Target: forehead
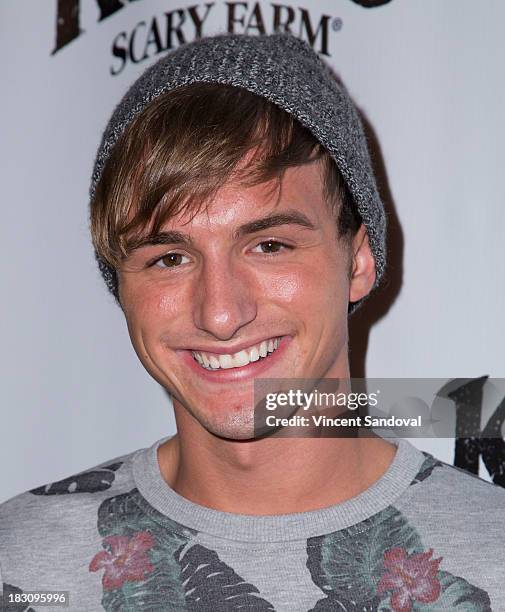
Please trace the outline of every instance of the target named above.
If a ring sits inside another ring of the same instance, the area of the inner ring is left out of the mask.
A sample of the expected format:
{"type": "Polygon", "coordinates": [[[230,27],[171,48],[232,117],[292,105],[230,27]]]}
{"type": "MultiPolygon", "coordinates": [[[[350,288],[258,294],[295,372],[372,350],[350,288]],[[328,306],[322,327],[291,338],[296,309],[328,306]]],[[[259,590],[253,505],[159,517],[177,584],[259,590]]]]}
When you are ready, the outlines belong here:
{"type": "Polygon", "coordinates": [[[209,231],[216,231],[238,227],[250,220],[274,213],[278,214],[285,210],[299,211],[312,220],[315,225],[325,221],[331,214],[324,195],[324,186],[321,166],[319,161],[301,166],[288,168],[280,181],[276,178],[256,185],[248,185],[234,177],[220,188],[210,201],[195,214],[189,215],[182,213],[168,220],[164,227],[189,226],[194,229],[200,228],[209,231]]]}

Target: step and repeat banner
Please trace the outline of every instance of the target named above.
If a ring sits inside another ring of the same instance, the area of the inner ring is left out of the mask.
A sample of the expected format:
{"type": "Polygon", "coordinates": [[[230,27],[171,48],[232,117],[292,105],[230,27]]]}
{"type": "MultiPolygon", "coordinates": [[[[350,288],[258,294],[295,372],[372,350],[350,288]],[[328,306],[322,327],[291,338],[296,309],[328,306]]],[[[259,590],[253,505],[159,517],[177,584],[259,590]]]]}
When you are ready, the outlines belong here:
{"type": "MultiPolygon", "coordinates": [[[[486,380],[505,376],[503,314],[505,310],[505,199],[502,181],[505,126],[504,40],[505,4],[500,0],[300,0],[296,2],[147,0],[6,0],[0,4],[2,237],[1,278],[2,363],[0,461],[3,465],[0,501],[29,488],[55,480],[143,446],[175,431],[170,398],[142,367],[131,346],[122,313],[106,289],[95,265],[88,227],[88,187],[96,149],[112,109],[135,78],[164,53],[196,38],[223,32],[258,34],[288,30],[309,43],[341,77],[363,114],[381,192],[388,210],[390,254],[387,282],[350,321],[352,376],[379,379],[428,378],[461,390],[460,398],[471,388],[479,408],[469,416],[483,433],[490,421],[501,431],[503,403],[486,380]]],[[[475,436],[463,446],[450,435],[412,439],[421,448],[497,483],[505,463],[503,440],[497,435],[486,446],[475,436]]]]}

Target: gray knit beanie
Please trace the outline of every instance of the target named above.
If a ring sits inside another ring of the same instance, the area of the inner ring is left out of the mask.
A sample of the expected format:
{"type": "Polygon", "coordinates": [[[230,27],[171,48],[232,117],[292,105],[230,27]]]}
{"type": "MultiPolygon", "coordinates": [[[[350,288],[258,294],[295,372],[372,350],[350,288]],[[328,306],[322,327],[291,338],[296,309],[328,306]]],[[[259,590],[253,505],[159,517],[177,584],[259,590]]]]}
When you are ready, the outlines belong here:
{"type": "MultiPolygon", "coordinates": [[[[222,35],[201,39],[170,52],[145,71],[130,88],[116,108],[104,132],[95,162],[89,195],[93,198],[108,156],[125,128],[154,98],[179,86],[200,82],[220,83],[243,88],[270,101],[289,113],[308,129],[333,157],[348,187],[368,233],[370,246],[375,259],[377,287],[383,274],[386,261],[385,241],[386,221],[383,205],[377,190],[362,124],[350,97],[325,64],[308,44],[287,33],[257,36],[237,35],[222,35]]],[[[117,272],[95,253],[99,268],[108,288],[119,303],[117,272]]],[[[350,311],[354,311],[360,302],[350,305],[350,311]]]]}

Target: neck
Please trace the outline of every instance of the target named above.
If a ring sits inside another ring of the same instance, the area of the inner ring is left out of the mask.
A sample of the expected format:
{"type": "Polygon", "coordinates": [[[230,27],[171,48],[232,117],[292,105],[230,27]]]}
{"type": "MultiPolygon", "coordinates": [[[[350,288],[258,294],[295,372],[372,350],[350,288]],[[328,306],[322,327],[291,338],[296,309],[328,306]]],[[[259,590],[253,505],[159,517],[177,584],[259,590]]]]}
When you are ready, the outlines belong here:
{"type": "Polygon", "coordinates": [[[246,441],[229,441],[214,436],[202,428],[199,433],[182,431],[159,447],[158,456],[161,472],[167,484],[184,497],[197,504],[225,512],[253,515],[285,514],[315,510],[346,501],[367,489],[384,474],[394,457],[396,447],[380,438],[341,439],[337,438],[283,438],[246,441]]]}
{"type": "MultiPolygon", "coordinates": [[[[213,509],[237,514],[260,515],[288,514],[319,509],[343,502],[360,494],[381,477],[390,465],[396,452],[395,446],[378,437],[356,438],[326,438],[322,437],[286,438],[270,437],[252,440],[227,440],[213,435],[192,417],[184,406],[174,399],[174,407],[178,434],[159,447],[158,456],[161,472],[165,480],[177,493],[193,502],[213,509]]],[[[349,368],[345,350],[340,359],[324,377],[350,381],[349,368]]]]}

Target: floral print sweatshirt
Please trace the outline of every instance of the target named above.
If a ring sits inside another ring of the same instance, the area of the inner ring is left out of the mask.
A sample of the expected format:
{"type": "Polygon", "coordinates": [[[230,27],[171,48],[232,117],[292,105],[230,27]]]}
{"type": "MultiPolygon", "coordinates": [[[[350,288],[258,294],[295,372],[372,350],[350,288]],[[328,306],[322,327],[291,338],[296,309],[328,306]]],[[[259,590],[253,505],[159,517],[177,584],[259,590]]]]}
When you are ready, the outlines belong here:
{"type": "Polygon", "coordinates": [[[67,591],[69,610],[222,612],[227,611],[325,612],[364,612],[505,611],[505,490],[440,461],[404,440],[398,440],[394,460],[381,478],[360,495],[337,505],[309,512],[269,516],[248,516],[221,512],[192,503],[175,492],[162,479],[157,460],[157,449],[160,442],[76,475],[26,492],[0,505],[0,581],[5,611],[60,609],[48,606],[38,607],[32,594],[42,591],[67,591]]]}

